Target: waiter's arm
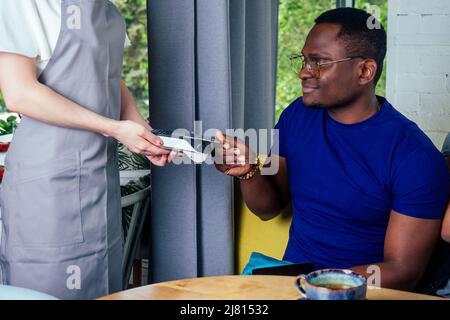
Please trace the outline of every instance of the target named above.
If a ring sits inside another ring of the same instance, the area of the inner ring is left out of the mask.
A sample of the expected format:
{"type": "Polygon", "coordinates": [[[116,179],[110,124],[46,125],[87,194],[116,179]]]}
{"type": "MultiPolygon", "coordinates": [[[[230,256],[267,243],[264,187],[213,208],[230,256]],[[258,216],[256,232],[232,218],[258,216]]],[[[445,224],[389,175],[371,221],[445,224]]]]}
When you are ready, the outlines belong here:
{"type": "Polygon", "coordinates": [[[158,146],[163,143],[159,138],[151,134],[143,125],[129,120],[117,121],[98,114],[69,100],[38,81],[36,71],[36,63],[34,59],[15,54],[0,52],[0,85],[8,110],[54,125],[86,130],[113,137],[125,144],[131,151],[148,155],[149,154],[166,155],[170,153],[158,146]]]}
{"type": "MultiPolygon", "coordinates": [[[[139,124],[140,124],[149,131],[152,129],[148,123],[142,116],[139,111],[136,103],[134,98],[125,83],[121,80],[121,116],[121,120],[130,120],[139,124]]],[[[166,163],[171,162],[177,153],[173,151],[168,155],[165,154],[148,156],[148,158],[153,164],[162,166],[166,163]]]]}
{"type": "Polygon", "coordinates": [[[125,83],[121,80],[121,114],[120,116],[121,120],[130,120],[136,122],[140,124],[149,130],[153,129],[152,128],[139,112],[137,105],[134,98],[125,83]]]}

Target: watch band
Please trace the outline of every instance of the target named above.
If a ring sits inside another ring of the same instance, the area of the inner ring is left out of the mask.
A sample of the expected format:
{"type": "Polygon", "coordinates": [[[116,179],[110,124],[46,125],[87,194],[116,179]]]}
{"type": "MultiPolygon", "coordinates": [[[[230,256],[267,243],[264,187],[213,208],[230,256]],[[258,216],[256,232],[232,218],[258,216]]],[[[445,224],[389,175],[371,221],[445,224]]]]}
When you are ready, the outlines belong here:
{"type": "Polygon", "coordinates": [[[251,167],[251,169],[245,174],[241,176],[237,176],[236,178],[238,178],[240,180],[248,180],[255,176],[255,175],[259,170],[260,172],[260,160],[258,156],[256,164],[252,164],[251,167]]]}

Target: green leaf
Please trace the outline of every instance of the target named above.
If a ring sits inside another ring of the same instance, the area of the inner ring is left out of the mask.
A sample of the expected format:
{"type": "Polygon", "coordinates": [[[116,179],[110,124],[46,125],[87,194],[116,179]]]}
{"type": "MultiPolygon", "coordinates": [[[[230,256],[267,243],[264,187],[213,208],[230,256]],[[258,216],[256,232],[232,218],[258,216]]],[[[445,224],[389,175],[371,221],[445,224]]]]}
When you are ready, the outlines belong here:
{"type": "Polygon", "coordinates": [[[0,91],[0,113],[4,113],[7,112],[7,111],[3,97],[0,91]]]}
{"type": "Polygon", "coordinates": [[[8,122],[15,122],[17,118],[16,116],[10,116],[5,120],[8,122]]]}

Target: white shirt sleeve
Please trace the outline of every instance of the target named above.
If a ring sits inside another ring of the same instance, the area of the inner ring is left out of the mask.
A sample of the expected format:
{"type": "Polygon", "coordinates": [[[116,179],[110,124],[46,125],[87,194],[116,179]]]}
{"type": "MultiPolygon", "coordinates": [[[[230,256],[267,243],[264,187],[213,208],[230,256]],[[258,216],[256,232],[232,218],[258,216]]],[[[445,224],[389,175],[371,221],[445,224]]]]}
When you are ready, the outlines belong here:
{"type": "Polygon", "coordinates": [[[35,5],[34,1],[1,0],[0,3],[0,51],[20,54],[31,58],[35,58],[39,56],[39,47],[35,38],[35,31],[32,30],[39,26],[37,26],[32,13],[35,5]]]}
{"type": "MultiPolygon", "coordinates": [[[[38,70],[42,70],[51,57],[55,48],[59,34],[61,25],[61,0],[0,0],[0,51],[19,54],[36,59],[38,70]]],[[[126,34],[125,47],[129,47],[132,44],[126,34]]]]}
{"type": "Polygon", "coordinates": [[[39,1],[41,0],[0,0],[0,51],[14,53],[37,59],[35,60],[39,70],[51,58],[60,30],[60,8],[61,4],[59,0],[39,1]]]}
{"type": "Polygon", "coordinates": [[[130,47],[132,45],[127,33],[126,32],[125,44],[125,48],[130,47]]]}

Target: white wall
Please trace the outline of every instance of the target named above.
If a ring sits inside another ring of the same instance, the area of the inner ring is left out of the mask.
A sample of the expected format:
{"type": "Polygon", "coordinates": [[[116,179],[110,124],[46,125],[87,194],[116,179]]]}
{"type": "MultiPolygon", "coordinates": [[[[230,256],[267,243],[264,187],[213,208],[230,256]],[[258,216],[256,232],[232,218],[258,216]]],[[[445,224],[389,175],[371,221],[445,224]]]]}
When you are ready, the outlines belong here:
{"type": "Polygon", "coordinates": [[[386,94],[389,101],[402,113],[417,124],[432,140],[440,150],[446,134],[450,131],[450,0],[388,0],[388,41],[386,94]]]}

